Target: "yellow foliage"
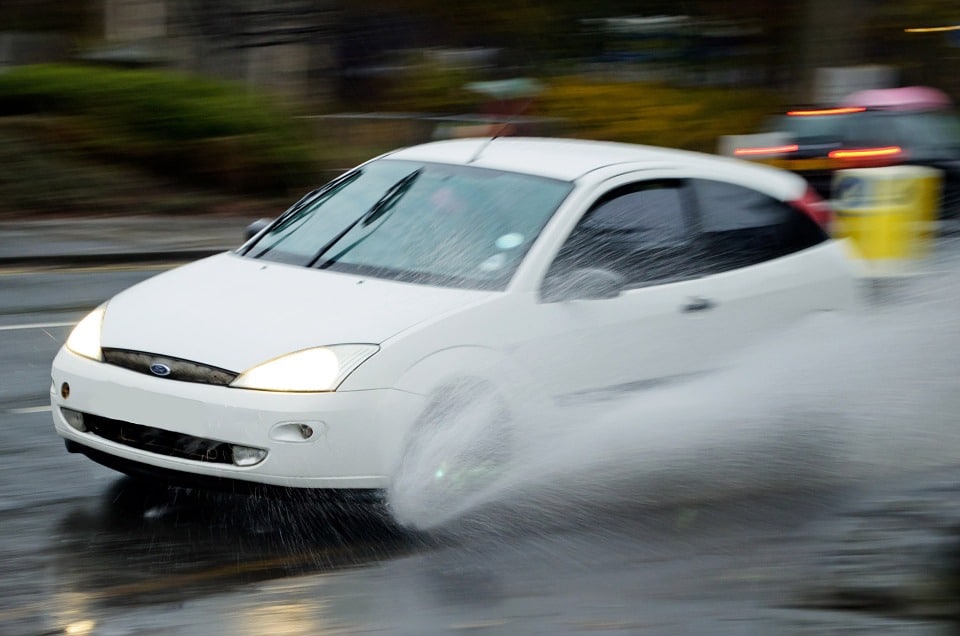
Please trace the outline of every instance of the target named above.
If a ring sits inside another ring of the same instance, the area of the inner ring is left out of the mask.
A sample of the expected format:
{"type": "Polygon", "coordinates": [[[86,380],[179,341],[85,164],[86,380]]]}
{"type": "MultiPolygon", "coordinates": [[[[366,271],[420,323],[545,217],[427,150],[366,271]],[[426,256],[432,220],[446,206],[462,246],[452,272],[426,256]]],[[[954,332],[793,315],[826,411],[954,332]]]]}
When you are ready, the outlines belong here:
{"type": "Polygon", "coordinates": [[[766,116],[782,110],[782,103],[775,92],[758,89],[728,88],[680,88],[650,83],[619,81],[596,81],[591,78],[570,76],[552,79],[547,90],[538,100],[538,114],[563,119],[570,134],[577,137],[646,144],[710,152],[715,151],[718,137],[729,134],[740,134],[754,132],[766,116]]]}

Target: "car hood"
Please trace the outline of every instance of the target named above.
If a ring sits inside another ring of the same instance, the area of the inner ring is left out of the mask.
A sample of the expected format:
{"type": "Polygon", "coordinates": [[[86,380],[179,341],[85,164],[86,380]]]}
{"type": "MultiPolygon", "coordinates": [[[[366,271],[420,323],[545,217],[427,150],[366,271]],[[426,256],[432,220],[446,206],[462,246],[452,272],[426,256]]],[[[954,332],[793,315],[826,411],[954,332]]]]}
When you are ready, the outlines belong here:
{"type": "Polygon", "coordinates": [[[322,345],[346,343],[379,343],[421,322],[492,297],[494,292],[452,289],[382,280],[256,260],[225,253],[161,274],[120,293],[109,302],[102,329],[102,345],[180,358],[240,372],[260,363],[291,352],[322,345]]]}

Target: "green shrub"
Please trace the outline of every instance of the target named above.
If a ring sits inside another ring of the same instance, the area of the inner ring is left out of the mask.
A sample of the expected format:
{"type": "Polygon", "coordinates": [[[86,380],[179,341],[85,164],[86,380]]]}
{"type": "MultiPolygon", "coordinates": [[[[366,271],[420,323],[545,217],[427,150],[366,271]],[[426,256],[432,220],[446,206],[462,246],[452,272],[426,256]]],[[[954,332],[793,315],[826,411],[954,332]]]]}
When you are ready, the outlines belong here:
{"type": "Polygon", "coordinates": [[[108,158],[138,162],[167,173],[204,180],[214,185],[253,190],[283,190],[301,187],[312,181],[317,167],[307,128],[272,102],[241,85],[170,72],[151,70],[126,70],[98,67],[59,65],[17,67],[0,75],[0,115],[44,114],[65,115],[72,119],[63,134],[86,150],[108,158]]]}
{"type": "Polygon", "coordinates": [[[715,153],[718,138],[723,135],[754,132],[766,116],[781,109],[780,98],[776,93],[759,89],[679,88],[650,83],[601,81],[578,77],[560,77],[550,81],[548,90],[537,100],[540,114],[565,120],[567,132],[578,137],[646,144],[715,153]]]}

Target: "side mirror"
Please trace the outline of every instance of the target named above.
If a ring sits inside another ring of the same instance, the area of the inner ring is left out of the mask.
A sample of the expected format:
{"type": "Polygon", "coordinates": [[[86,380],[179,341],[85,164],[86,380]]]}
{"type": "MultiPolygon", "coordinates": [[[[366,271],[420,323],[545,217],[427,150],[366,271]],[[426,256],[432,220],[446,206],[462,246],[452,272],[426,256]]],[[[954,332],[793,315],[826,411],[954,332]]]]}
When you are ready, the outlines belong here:
{"type": "Polygon", "coordinates": [[[626,284],[626,279],[621,275],[608,270],[596,268],[580,268],[558,275],[549,277],[544,281],[541,297],[542,302],[548,303],[575,300],[593,300],[614,298],[620,295],[626,284]]]}
{"type": "Polygon", "coordinates": [[[265,218],[261,218],[254,221],[247,226],[244,231],[243,238],[244,242],[248,241],[257,235],[273,222],[273,219],[265,218]]]}

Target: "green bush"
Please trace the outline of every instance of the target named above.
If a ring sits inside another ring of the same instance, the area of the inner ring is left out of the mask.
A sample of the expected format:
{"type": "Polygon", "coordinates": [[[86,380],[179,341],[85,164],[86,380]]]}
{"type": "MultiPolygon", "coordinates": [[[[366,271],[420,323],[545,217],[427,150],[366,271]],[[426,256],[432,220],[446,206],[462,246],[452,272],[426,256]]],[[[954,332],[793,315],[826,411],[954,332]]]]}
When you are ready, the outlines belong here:
{"type": "Polygon", "coordinates": [[[97,67],[61,65],[40,65],[15,68],[0,75],[0,115],[50,114],[68,116],[70,122],[64,126],[63,137],[98,156],[142,163],[160,171],[203,180],[214,185],[261,191],[300,188],[313,180],[316,164],[308,130],[290,114],[262,96],[256,95],[243,85],[157,70],[127,70],[97,67]]]}
{"type": "Polygon", "coordinates": [[[129,161],[122,164],[98,161],[72,143],[65,143],[62,136],[63,118],[50,116],[0,118],[0,210],[0,217],[11,216],[19,218],[26,214],[81,215],[123,214],[128,215],[160,213],[190,215],[208,213],[264,214],[271,210],[279,211],[289,204],[290,193],[269,197],[254,193],[202,187],[179,178],[146,170],[129,161]]]}
{"type": "Polygon", "coordinates": [[[718,139],[721,135],[754,133],[765,117],[782,109],[779,94],[759,89],[697,88],[681,88],[649,83],[610,81],[597,81],[590,78],[562,77],[550,81],[548,90],[538,100],[539,114],[563,119],[570,134],[580,137],[672,147],[715,153],[718,139]]]}

